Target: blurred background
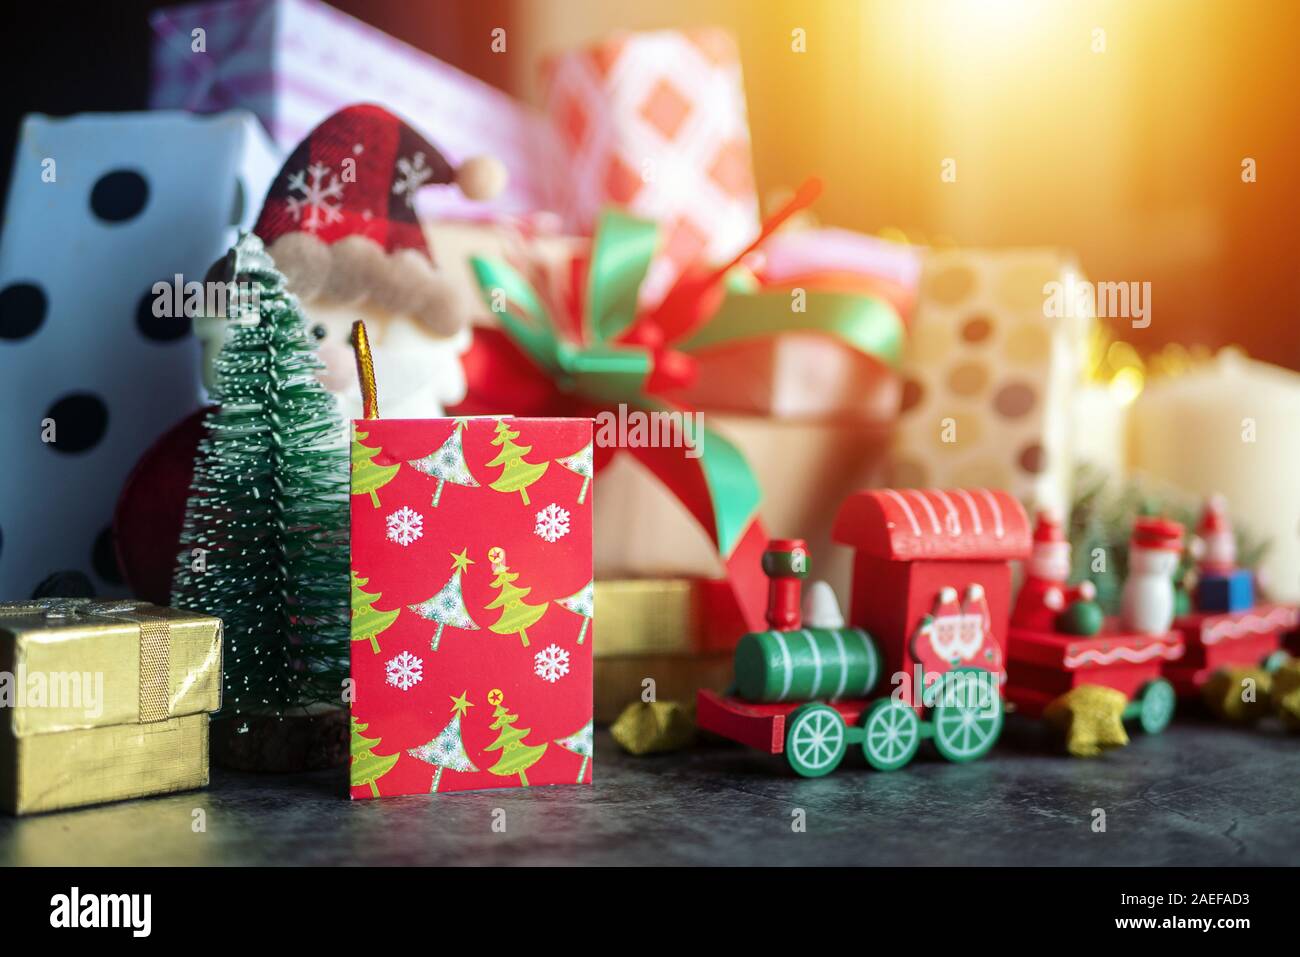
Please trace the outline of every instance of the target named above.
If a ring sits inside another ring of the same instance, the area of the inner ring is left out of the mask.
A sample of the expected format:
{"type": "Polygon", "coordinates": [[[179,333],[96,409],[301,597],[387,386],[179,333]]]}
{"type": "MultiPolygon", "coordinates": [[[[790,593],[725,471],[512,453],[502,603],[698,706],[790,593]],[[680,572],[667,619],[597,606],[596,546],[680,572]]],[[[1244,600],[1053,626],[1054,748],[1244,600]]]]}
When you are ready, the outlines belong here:
{"type": "MultiPolygon", "coordinates": [[[[827,184],[816,211],[823,222],[870,232],[900,232],[912,241],[967,246],[1057,246],[1075,251],[1089,279],[1152,283],[1152,325],[1122,334],[1144,353],[1168,343],[1239,344],[1253,357],[1300,369],[1300,275],[1294,257],[1300,186],[1290,169],[1300,148],[1300,122],[1291,103],[1300,78],[1294,50],[1300,7],[1291,3],[1194,0],[1036,3],[1017,0],[820,0],[814,3],[681,0],[618,4],[594,0],[491,0],[423,2],[337,0],[332,4],[521,98],[537,102],[539,65],[548,54],[624,29],[721,25],[737,36],[744,69],[759,195],[770,199],[816,172],[827,184]],[[507,51],[491,52],[490,31],[505,27],[507,51]],[[956,159],[956,182],[940,181],[941,162],[956,159]],[[1257,182],[1241,181],[1245,158],[1256,163],[1257,182]],[[804,30],[805,53],[791,51],[794,30],[804,30]]],[[[147,102],[150,34],[145,12],[166,3],[126,3],[66,8],[25,6],[6,45],[1,154],[7,169],[22,114],[144,108],[147,102]],[[56,36],[58,45],[22,41],[56,36]]]]}

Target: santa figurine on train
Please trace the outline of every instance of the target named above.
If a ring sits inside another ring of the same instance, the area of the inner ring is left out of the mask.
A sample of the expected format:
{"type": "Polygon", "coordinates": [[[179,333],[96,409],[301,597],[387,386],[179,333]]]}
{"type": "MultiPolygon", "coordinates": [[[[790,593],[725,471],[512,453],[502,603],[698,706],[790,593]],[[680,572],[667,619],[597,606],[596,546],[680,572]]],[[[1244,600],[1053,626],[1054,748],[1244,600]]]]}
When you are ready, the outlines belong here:
{"type": "Polygon", "coordinates": [[[935,596],[932,611],[921,619],[912,635],[911,650],[914,660],[920,663],[925,674],[938,675],[965,665],[977,666],[997,675],[1000,683],[1005,681],[1005,668],[1001,643],[993,632],[988,604],[983,586],[978,583],[970,583],[960,595],[955,587],[943,586],[935,596]]]}
{"type": "Polygon", "coordinates": [[[1012,614],[1012,624],[1016,627],[1048,632],[1056,631],[1058,619],[1065,610],[1077,602],[1092,602],[1097,591],[1091,581],[1085,581],[1076,586],[1067,585],[1071,567],[1071,546],[1064,534],[1059,518],[1053,513],[1043,511],[1038,514],[1034,531],[1031,555],[1025,566],[1026,575],[1012,614]]]}
{"type": "Polygon", "coordinates": [[[1227,575],[1237,569],[1237,550],[1235,534],[1231,521],[1227,514],[1226,500],[1221,494],[1214,494],[1206,500],[1192,544],[1192,552],[1197,561],[1197,571],[1200,576],[1227,575]]]}

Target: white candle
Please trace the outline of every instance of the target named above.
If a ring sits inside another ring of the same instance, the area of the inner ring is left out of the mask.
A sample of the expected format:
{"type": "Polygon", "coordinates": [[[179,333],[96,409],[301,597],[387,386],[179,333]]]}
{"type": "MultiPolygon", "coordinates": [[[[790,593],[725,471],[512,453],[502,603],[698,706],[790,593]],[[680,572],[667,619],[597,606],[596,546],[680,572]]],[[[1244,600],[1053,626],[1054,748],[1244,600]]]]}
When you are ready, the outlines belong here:
{"type": "Polygon", "coordinates": [[[1116,478],[1125,475],[1126,433],[1128,408],[1114,389],[1102,384],[1089,384],[1079,388],[1072,397],[1072,457],[1076,464],[1084,463],[1103,470],[1109,476],[1116,478]]]}
{"type": "Polygon", "coordinates": [[[1143,472],[1202,496],[1221,491],[1226,496],[1230,513],[1257,536],[1273,541],[1262,566],[1272,596],[1284,600],[1300,600],[1300,374],[1246,358],[1231,350],[1222,350],[1213,361],[1174,378],[1152,380],[1134,406],[1130,418],[1130,462],[1135,472],[1143,472]]]}

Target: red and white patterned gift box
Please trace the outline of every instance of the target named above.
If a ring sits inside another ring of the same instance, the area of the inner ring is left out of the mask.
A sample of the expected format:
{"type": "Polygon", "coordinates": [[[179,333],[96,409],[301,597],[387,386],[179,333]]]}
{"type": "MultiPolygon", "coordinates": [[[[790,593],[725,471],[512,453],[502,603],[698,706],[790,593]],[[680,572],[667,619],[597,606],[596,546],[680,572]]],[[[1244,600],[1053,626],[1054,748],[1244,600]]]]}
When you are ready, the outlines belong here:
{"type": "Polygon", "coordinates": [[[544,66],[545,106],[568,149],[567,170],[571,182],[565,219],[582,232],[590,232],[601,209],[611,203],[663,224],[665,246],[642,288],[643,298],[653,303],[688,263],[725,261],[752,240],[759,229],[759,211],[753,180],[750,139],[739,56],[733,38],[720,28],[684,32],[664,31],[617,35],[594,46],[555,57],[544,66]]]}
{"type": "Polygon", "coordinates": [[[590,419],[479,417],[418,420],[355,420],[351,481],[352,703],[351,795],[357,797],[591,782],[593,677],[592,494],[592,424],[590,419]]]}

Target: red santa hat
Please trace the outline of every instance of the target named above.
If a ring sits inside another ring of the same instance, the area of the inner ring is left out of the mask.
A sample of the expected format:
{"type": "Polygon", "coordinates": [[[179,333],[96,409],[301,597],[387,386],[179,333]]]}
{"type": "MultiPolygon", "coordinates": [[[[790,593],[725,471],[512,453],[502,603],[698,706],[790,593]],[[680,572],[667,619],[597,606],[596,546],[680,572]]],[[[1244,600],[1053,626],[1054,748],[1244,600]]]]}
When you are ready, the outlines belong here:
{"type": "Polygon", "coordinates": [[[492,157],[478,157],[454,169],[441,152],[403,121],[380,106],[364,104],[344,108],[319,124],[292,153],[271,185],[254,229],[295,293],[306,302],[322,299],[353,305],[369,302],[392,313],[412,315],[438,334],[448,335],[466,325],[467,313],[456,305],[453,285],[436,269],[414,209],[415,192],[426,186],[455,184],[471,199],[488,199],[504,186],[505,169],[492,157]]]}
{"type": "Polygon", "coordinates": [[[943,586],[936,595],[932,607],[931,614],[935,619],[955,617],[961,615],[961,607],[959,603],[959,596],[957,590],[950,586],[943,586]]]}
{"type": "Polygon", "coordinates": [[[1215,494],[1210,496],[1205,503],[1197,528],[1197,534],[1204,539],[1212,535],[1232,531],[1232,526],[1226,512],[1226,501],[1222,495],[1215,494]]]}
{"type": "Polygon", "coordinates": [[[1138,548],[1167,551],[1180,552],[1183,546],[1183,528],[1181,524],[1162,518],[1143,517],[1135,521],[1131,538],[1131,545],[1138,548]]]}
{"type": "Polygon", "coordinates": [[[1053,512],[1045,510],[1038,512],[1033,535],[1033,542],[1035,546],[1060,544],[1066,541],[1059,516],[1053,512]]]}

